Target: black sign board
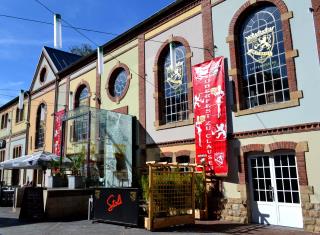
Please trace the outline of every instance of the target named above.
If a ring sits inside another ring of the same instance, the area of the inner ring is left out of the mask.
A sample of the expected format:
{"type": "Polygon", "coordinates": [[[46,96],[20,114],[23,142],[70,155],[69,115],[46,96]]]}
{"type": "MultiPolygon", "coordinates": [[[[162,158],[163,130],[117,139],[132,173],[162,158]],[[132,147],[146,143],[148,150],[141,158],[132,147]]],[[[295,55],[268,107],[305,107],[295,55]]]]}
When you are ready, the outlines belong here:
{"type": "Polygon", "coordinates": [[[27,187],[25,188],[24,189],[23,196],[20,213],[19,218],[21,220],[34,220],[38,221],[44,219],[44,213],[43,192],[43,188],[39,188],[27,187]]]}
{"type": "Polygon", "coordinates": [[[118,223],[129,225],[133,225],[138,226],[139,209],[138,198],[138,193],[139,189],[135,188],[99,188],[95,190],[94,197],[93,214],[94,220],[100,220],[118,223]]]}
{"type": "Polygon", "coordinates": [[[0,149],[2,149],[6,147],[6,140],[0,139],[0,149]]]}

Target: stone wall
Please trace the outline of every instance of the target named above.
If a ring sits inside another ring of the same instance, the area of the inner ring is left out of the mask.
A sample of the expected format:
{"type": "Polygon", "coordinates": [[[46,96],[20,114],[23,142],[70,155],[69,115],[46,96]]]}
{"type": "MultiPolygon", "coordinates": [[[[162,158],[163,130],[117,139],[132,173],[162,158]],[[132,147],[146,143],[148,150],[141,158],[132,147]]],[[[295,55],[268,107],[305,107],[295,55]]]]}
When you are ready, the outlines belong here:
{"type": "Polygon", "coordinates": [[[303,214],[304,226],[304,230],[311,232],[315,232],[320,233],[320,203],[311,203],[310,200],[310,194],[311,196],[314,192],[313,191],[313,187],[309,186],[300,186],[301,201],[303,214]]]}
{"type": "Polygon", "coordinates": [[[248,223],[248,215],[246,203],[246,200],[245,200],[238,198],[229,198],[227,199],[221,199],[220,207],[221,213],[221,220],[223,220],[241,223],[248,223]]]}

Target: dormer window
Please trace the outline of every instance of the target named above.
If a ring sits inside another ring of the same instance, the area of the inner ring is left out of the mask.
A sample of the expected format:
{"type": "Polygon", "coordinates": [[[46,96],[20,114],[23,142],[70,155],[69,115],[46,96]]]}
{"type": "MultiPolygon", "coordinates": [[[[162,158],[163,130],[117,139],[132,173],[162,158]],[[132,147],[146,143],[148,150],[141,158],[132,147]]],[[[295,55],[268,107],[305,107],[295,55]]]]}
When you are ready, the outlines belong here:
{"type": "Polygon", "coordinates": [[[45,82],[47,74],[47,70],[44,66],[44,69],[43,67],[40,73],[40,83],[41,83],[45,82]]]}

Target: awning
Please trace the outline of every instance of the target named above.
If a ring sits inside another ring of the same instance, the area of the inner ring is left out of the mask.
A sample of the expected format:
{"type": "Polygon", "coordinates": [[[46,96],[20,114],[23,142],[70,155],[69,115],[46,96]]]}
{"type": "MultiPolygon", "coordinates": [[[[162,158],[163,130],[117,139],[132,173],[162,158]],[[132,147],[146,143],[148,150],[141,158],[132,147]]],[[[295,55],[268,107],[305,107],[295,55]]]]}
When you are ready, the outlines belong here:
{"type": "MultiPolygon", "coordinates": [[[[39,151],[32,154],[23,156],[13,159],[7,160],[3,162],[0,163],[0,168],[3,169],[34,169],[49,168],[51,167],[53,162],[58,162],[60,161],[60,157],[52,153],[47,152],[43,151],[39,151]]],[[[62,162],[65,166],[66,165],[72,161],[67,158],[62,158],[62,162]]]]}

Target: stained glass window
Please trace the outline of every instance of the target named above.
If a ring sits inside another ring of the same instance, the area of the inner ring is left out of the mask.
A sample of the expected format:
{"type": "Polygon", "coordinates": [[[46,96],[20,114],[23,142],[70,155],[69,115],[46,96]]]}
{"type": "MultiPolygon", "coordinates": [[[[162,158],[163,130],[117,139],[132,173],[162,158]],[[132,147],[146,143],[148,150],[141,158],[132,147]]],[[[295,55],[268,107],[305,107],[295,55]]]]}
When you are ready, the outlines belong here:
{"type": "Polygon", "coordinates": [[[122,68],[116,77],[114,83],[114,96],[116,97],[120,97],[122,96],[126,86],[127,82],[128,76],[125,70],[123,69],[122,68]]]}
{"type": "Polygon", "coordinates": [[[179,121],[188,119],[188,87],[186,65],[186,50],[184,46],[180,43],[174,42],[176,43],[172,43],[172,57],[170,54],[169,45],[167,49],[167,52],[164,56],[164,62],[163,66],[164,78],[162,86],[164,90],[164,109],[162,113],[164,114],[164,122],[167,123],[179,121]]]}
{"type": "Polygon", "coordinates": [[[266,5],[255,9],[255,11],[251,12],[243,22],[240,31],[240,55],[243,70],[242,71],[243,78],[242,83],[242,93],[245,100],[244,104],[245,108],[251,108],[262,105],[279,102],[283,102],[290,99],[287,72],[284,44],[280,11],[274,5],[266,5]]]}

